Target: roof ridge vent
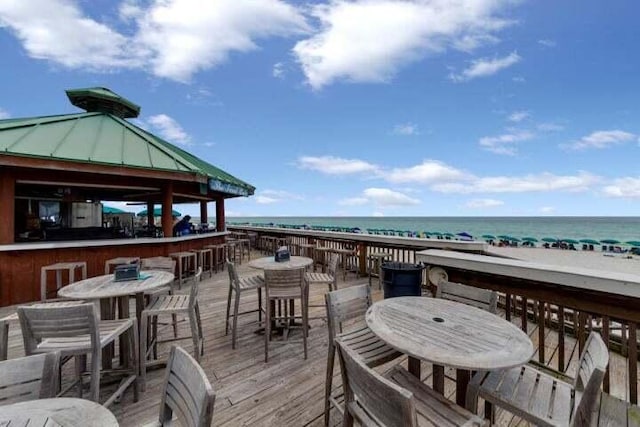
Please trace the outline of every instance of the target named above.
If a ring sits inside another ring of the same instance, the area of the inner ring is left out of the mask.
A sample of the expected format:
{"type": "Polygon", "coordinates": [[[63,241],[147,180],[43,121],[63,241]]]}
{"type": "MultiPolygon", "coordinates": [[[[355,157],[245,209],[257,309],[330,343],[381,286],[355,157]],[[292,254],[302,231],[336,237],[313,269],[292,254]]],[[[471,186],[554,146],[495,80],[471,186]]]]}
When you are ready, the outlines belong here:
{"type": "Polygon", "coordinates": [[[66,90],[66,94],[72,104],[88,112],[98,112],[110,114],[122,118],[133,118],[138,117],[141,107],[137,105],[107,88],[101,87],[92,87],[94,88],[72,89],[66,90]]]}

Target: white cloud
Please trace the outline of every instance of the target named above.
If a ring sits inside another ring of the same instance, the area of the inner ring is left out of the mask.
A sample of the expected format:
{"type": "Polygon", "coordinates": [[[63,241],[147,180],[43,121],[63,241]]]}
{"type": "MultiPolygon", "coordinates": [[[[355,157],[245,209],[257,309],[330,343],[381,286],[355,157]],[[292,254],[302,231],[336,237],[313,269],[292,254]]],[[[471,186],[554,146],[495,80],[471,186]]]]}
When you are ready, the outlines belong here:
{"type": "Polygon", "coordinates": [[[9,27],[22,43],[29,56],[54,62],[70,68],[101,71],[125,68],[150,69],[154,75],[180,81],[188,81],[194,73],[222,64],[231,52],[246,52],[257,49],[256,40],[265,38],[301,34],[310,30],[305,19],[298,9],[282,0],[255,0],[251,1],[219,0],[212,2],[203,2],[196,0],[153,0],[145,4],[127,0],[119,6],[120,19],[130,24],[132,31],[126,35],[109,26],[89,17],[74,0],[40,0],[22,1],[0,1],[0,26],[9,27]]]}
{"type": "Polygon", "coordinates": [[[273,64],[273,66],[272,73],[273,77],[277,78],[282,79],[285,77],[285,67],[284,63],[280,62],[273,64]]]}
{"type": "Polygon", "coordinates": [[[364,197],[353,197],[351,198],[347,198],[339,201],[338,203],[339,205],[348,206],[358,206],[367,204],[370,200],[364,197]]]}
{"type": "Polygon", "coordinates": [[[319,30],[309,38],[298,42],[294,47],[293,52],[301,66],[310,86],[317,90],[338,80],[375,83],[388,81],[406,64],[419,60],[429,53],[443,52],[449,48],[466,51],[497,41],[494,34],[513,23],[497,15],[511,3],[507,0],[483,1],[457,0],[405,0],[401,1],[387,0],[333,0],[328,3],[311,6],[310,13],[319,23],[319,30]]]}
{"type": "Polygon", "coordinates": [[[504,201],[493,199],[474,199],[467,202],[466,206],[469,208],[479,209],[486,208],[491,208],[500,206],[504,205],[504,201]]]}
{"type": "Polygon", "coordinates": [[[564,130],[564,126],[552,122],[549,122],[545,123],[541,123],[537,125],[537,129],[540,131],[545,132],[555,132],[564,130]]]}
{"type": "Polygon", "coordinates": [[[73,0],[14,0],[0,2],[0,26],[9,28],[21,42],[28,55],[38,59],[50,60],[70,68],[80,68],[95,71],[103,71],[123,67],[135,67],[143,65],[139,57],[135,56],[132,45],[126,37],[109,27],[85,15],[73,0]]]}
{"type": "Polygon", "coordinates": [[[600,178],[586,172],[581,172],[576,175],[567,175],[563,176],[550,173],[532,174],[521,176],[501,176],[473,177],[461,182],[453,182],[434,184],[431,188],[432,190],[444,193],[459,193],[463,194],[478,193],[515,193],[538,192],[552,192],[556,191],[571,192],[579,192],[588,190],[595,184],[600,181],[600,178]]]}
{"type": "Polygon", "coordinates": [[[403,193],[384,188],[366,188],[363,193],[363,197],[375,204],[381,206],[402,206],[415,205],[421,202],[404,194],[403,193]]]}
{"type": "Polygon", "coordinates": [[[541,46],[549,48],[556,47],[557,44],[556,41],[548,39],[541,39],[536,42],[541,46]]]}
{"type": "Polygon", "coordinates": [[[310,156],[303,156],[298,159],[297,164],[301,169],[306,169],[313,170],[332,175],[341,175],[363,173],[369,172],[373,173],[377,172],[378,168],[377,166],[362,160],[354,159],[346,159],[337,157],[329,156],[314,157],[310,156]]]}
{"type": "Polygon", "coordinates": [[[620,198],[640,199],[640,177],[622,177],[614,180],[611,184],[604,187],[603,192],[606,196],[620,198]]]}
{"type": "Polygon", "coordinates": [[[418,126],[412,123],[407,123],[403,124],[400,124],[395,126],[393,130],[393,134],[398,135],[408,136],[412,136],[419,135],[419,131],[418,126]]]}
{"type": "Polygon", "coordinates": [[[191,141],[191,137],[186,132],[180,125],[179,123],[169,116],[165,114],[158,114],[148,118],[147,121],[161,137],[173,143],[184,145],[190,145],[191,141]]]}
{"type": "Polygon", "coordinates": [[[611,146],[623,144],[634,140],[638,138],[638,136],[631,133],[620,130],[608,130],[604,131],[596,131],[571,144],[563,146],[573,149],[579,150],[593,148],[600,149],[607,148],[611,146]]]}
{"type": "Polygon", "coordinates": [[[532,139],[535,135],[528,131],[513,131],[515,132],[494,136],[489,136],[480,138],[479,143],[482,148],[497,154],[506,155],[515,155],[517,152],[517,143],[532,139]]]}
{"type": "Polygon", "coordinates": [[[513,52],[505,57],[483,58],[472,61],[472,65],[458,74],[452,73],[448,77],[455,82],[465,82],[480,77],[486,77],[495,74],[501,70],[509,67],[519,62],[522,58],[515,52],[513,52]]]}
{"type": "Polygon", "coordinates": [[[260,192],[253,197],[253,200],[258,204],[272,204],[281,202],[292,201],[296,201],[303,200],[304,197],[287,191],[267,189],[260,192]]]}
{"type": "Polygon", "coordinates": [[[515,111],[508,116],[506,120],[517,123],[522,121],[530,117],[530,113],[527,111],[515,111]]]}
{"type": "Polygon", "coordinates": [[[550,214],[555,213],[556,209],[555,207],[549,206],[539,207],[539,212],[542,214],[550,214]]]}
{"type": "Polygon", "coordinates": [[[1,108],[0,109],[0,120],[5,119],[7,119],[11,117],[10,113],[5,110],[1,108]]]}
{"type": "Polygon", "coordinates": [[[412,167],[404,168],[397,168],[393,169],[389,172],[384,174],[385,179],[394,183],[411,183],[430,184],[438,182],[457,180],[464,179],[465,173],[453,167],[439,161],[427,159],[420,164],[412,167]]]}

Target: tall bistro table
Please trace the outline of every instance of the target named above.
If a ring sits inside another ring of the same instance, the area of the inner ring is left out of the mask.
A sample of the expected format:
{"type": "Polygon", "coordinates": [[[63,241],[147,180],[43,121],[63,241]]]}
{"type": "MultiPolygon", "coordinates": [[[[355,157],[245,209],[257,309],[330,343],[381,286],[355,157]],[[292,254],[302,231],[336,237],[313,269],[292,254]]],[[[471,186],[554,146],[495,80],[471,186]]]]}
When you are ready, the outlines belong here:
{"type": "Polygon", "coordinates": [[[77,427],[117,427],[118,423],[115,417],[108,409],[97,403],[85,399],[73,398],[51,398],[49,399],[39,399],[0,406],[0,426],[4,426],[35,427],[40,426],[45,427],[54,426],[77,427]]]}
{"type": "MultiPolygon", "coordinates": [[[[143,279],[120,281],[115,281],[113,274],[102,275],[79,281],[64,287],[58,292],[59,297],[84,300],[100,301],[100,312],[102,320],[111,320],[115,318],[115,314],[112,309],[111,300],[116,298],[120,318],[129,318],[129,296],[134,295],[136,302],[136,317],[140,322],[141,313],[144,308],[144,293],[148,292],[170,284],[175,278],[174,274],[168,272],[156,270],[146,270],[140,273],[145,275],[143,279]]],[[[111,357],[105,357],[106,366],[110,365],[111,357]]],[[[125,343],[121,339],[121,345],[125,343]]]]}
{"type": "Polygon", "coordinates": [[[466,396],[466,390],[470,377],[470,370],[487,370],[504,369],[522,365],[531,359],[534,352],[533,344],[527,335],[513,324],[493,314],[475,307],[448,300],[424,297],[399,297],[382,300],[373,304],[366,313],[366,323],[375,335],[395,349],[408,355],[409,371],[420,379],[420,360],[430,362],[434,364],[433,389],[440,393],[444,392],[444,365],[457,369],[456,388],[456,402],[464,407],[466,396]]]}

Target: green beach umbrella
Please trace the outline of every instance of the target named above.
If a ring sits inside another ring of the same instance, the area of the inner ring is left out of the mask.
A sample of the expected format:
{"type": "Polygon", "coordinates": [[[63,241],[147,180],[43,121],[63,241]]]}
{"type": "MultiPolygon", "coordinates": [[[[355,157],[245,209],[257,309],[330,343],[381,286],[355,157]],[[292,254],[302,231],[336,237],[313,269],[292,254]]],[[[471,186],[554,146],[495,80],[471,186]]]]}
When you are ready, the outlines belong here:
{"type": "Polygon", "coordinates": [[[486,239],[490,239],[492,240],[496,238],[496,237],[490,234],[485,234],[481,236],[483,237],[482,238],[486,239]]]}
{"type": "Polygon", "coordinates": [[[498,235],[497,238],[504,240],[510,240],[511,238],[511,236],[507,235],[498,235]]]}
{"type": "Polygon", "coordinates": [[[592,239],[582,239],[578,241],[581,243],[596,245],[599,245],[600,243],[599,241],[592,239]]]}
{"type": "Polygon", "coordinates": [[[619,244],[620,242],[620,241],[613,239],[603,239],[602,238],[601,243],[610,244],[619,244]]]}
{"type": "Polygon", "coordinates": [[[437,231],[434,231],[428,234],[436,236],[442,236],[442,233],[437,231]]]}
{"type": "Polygon", "coordinates": [[[102,209],[102,213],[105,214],[121,214],[130,213],[121,209],[109,206],[103,205],[102,209]]]}
{"type": "Polygon", "coordinates": [[[521,240],[515,237],[510,236],[508,240],[515,242],[520,242],[521,240]]]}
{"type": "MultiPolygon", "coordinates": [[[[153,213],[154,217],[158,217],[162,215],[162,208],[154,208],[154,209],[153,213]]],[[[147,210],[145,209],[137,214],[138,217],[142,217],[147,216],[147,210]]],[[[182,214],[176,210],[172,210],[172,216],[178,216],[176,217],[182,216],[182,214]]]]}
{"type": "Polygon", "coordinates": [[[453,233],[447,232],[442,234],[443,236],[454,237],[455,235],[453,233]]]}
{"type": "Polygon", "coordinates": [[[549,242],[551,243],[556,242],[559,240],[556,238],[546,237],[541,239],[544,242],[549,242]]]}
{"type": "Polygon", "coordinates": [[[627,245],[636,246],[640,246],[640,241],[627,241],[626,243],[627,245]]]}
{"type": "Polygon", "coordinates": [[[535,238],[531,237],[524,237],[520,240],[527,242],[537,242],[539,241],[535,238]]]}
{"type": "Polygon", "coordinates": [[[578,244],[579,242],[579,241],[572,239],[562,239],[563,242],[570,244],[578,244]]]}

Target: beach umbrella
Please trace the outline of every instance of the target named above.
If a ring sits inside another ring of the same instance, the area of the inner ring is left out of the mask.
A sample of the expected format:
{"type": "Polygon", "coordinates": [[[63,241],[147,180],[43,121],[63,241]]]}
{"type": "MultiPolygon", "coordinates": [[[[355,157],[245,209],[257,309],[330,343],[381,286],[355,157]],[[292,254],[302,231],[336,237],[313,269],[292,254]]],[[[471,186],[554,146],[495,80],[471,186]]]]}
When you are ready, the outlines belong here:
{"type": "Polygon", "coordinates": [[[511,238],[511,236],[507,235],[498,235],[497,238],[504,240],[510,240],[511,238]]]}
{"type": "Polygon", "coordinates": [[[558,239],[557,238],[545,237],[541,239],[544,242],[554,243],[558,241],[558,239]]]}
{"type": "MultiPolygon", "coordinates": [[[[155,218],[156,217],[162,216],[162,208],[154,208],[153,214],[155,218]]],[[[138,217],[142,217],[147,216],[147,210],[145,209],[137,214],[138,217]]],[[[176,210],[172,210],[172,216],[180,217],[182,214],[176,210]]]]}
{"type": "Polygon", "coordinates": [[[102,213],[105,214],[121,214],[130,213],[121,209],[109,206],[103,205],[102,209],[102,213]]]}
{"type": "Polygon", "coordinates": [[[459,232],[461,233],[457,233],[457,236],[464,237],[462,238],[467,238],[471,239],[473,236],[466,232],[459,232]]]}
{"type": "Polygon", "coordinates": [[[428,233],[431,235],[437,236],[441,236],[443,234],[440,232],[435,231],[428,233]]]}
{"type": "Polygon", "coordinates": [[[443,236],[454,237],[455,235],[449,232],[444,233],[442,234],[443,236]]]}
{"type": "Polygon", "coordinates": [[[509,240],[515,242],[520,242],[521,240],[515,237],[510,236],[507,240],[509,240]]]}
{"type": "Polygon", "coordinates": [[[481,236],[483,237],[481,238],[487,239],[494,240],[496,237],[490,234],[485,234],[481,236]]]}
{"type": "Polygon", "coordinates": [[[535,238],[531,237],[524,237],[520,240],[527,242],[537,242],[539,241],[535,238]]]}
{"type": "Polygon", "coordinates": [[[568,244],[578,244],[579,242],[579,241],[572,239],[562,239],[562,242],[564,242],[568,244]]]}
{"type": "Polygon", "coordinates": [[[601,243],[608,244],[618,244],[621,243],[617,240],[613,239],[603,239],[602,238],[601,243]]]}
{"type": "Polygon", "coordinates": [[[596,245],[599,245],[600,243],[599,241],[592,239],[582,239],[578,241],[581,243],[596,245]]]}
{"type": "Polygon", "coordinates": [[[627,241],[626,243],[627,245],[636,246],[640,246],[640,241],[627,241]]]}

